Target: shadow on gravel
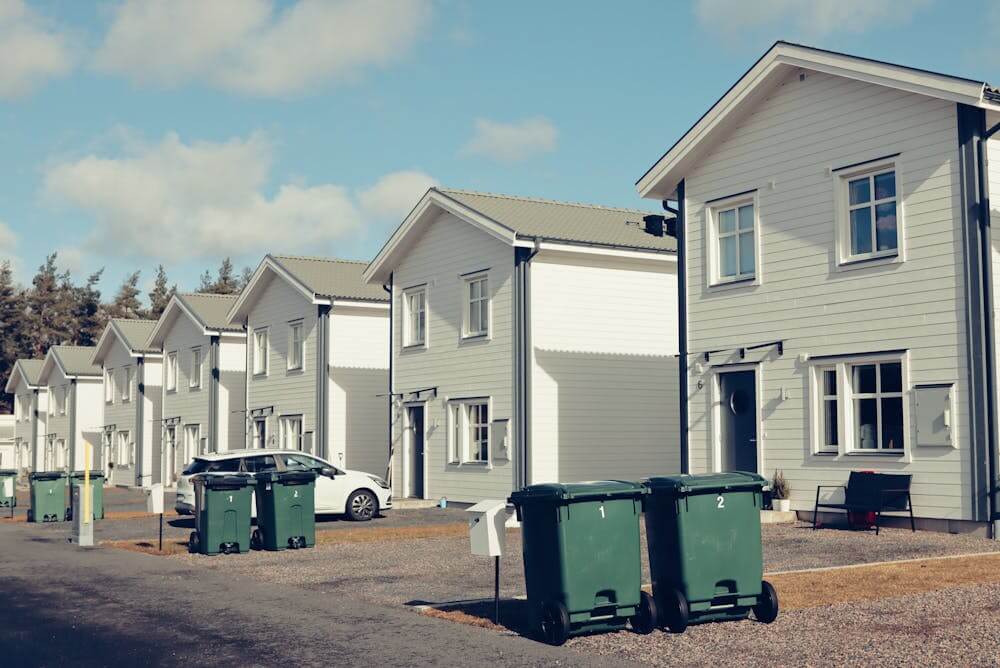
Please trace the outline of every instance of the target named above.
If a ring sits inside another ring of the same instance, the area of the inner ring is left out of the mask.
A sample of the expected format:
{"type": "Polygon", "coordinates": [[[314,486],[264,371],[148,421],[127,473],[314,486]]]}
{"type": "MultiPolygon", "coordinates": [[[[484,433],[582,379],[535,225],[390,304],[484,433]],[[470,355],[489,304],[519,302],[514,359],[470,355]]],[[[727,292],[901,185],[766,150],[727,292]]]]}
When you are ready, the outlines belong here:
{"type": "Polygon", "coordinates": [[[429,603],[421,601],[410,601],[407,605],[425,605],[430,607],[420,612],[425,615],[449,621],[485,628],[509,631],[529,638],[533,637],[533,614],[527,601],[522,599],[501,599],[500,608],[500,625],[494,623],[495,609],[493,600],[466,601],[451,603],[429,603]]]}

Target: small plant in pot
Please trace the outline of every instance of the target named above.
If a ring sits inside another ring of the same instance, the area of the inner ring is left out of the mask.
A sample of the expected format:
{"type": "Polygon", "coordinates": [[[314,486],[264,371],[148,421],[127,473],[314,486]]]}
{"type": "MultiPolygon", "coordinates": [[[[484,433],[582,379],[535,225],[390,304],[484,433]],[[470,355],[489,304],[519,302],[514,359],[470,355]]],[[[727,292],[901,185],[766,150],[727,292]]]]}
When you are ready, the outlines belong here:
{"type": "Polygon", "coordinates": [[[776,470],[771,485],[771,491],[772,505],[773,509],[782,512],[786,512],[790,511],[789,486],[788,481],[780,470],[776,470]]]}

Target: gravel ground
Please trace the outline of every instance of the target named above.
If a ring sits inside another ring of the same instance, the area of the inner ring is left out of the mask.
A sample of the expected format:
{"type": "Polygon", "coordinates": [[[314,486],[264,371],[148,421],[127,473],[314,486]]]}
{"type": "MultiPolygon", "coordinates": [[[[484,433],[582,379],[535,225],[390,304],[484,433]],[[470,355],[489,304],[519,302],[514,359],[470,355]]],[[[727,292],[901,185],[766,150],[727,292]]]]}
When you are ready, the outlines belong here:
{"type": "Polygon", "coordinates": [[[646,637],[626,631],[571,639],[566,646],[588,654],[604,655],[651,665],[720,666],[802,665],[817,666],[917,666],[1000,665],[1000,585],[982,585],[889,599],[871,603],[853,603],[784,613],[770,626],[751,621],[710,624],[690,627],[682,636],[657,631],[646,637]]]}

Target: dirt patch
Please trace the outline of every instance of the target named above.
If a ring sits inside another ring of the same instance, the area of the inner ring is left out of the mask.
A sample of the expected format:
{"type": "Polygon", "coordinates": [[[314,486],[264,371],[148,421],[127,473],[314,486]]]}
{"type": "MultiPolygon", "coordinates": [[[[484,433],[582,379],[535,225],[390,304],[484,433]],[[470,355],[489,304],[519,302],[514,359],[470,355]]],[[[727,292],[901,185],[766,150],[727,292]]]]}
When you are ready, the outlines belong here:
{"type": "Polygon", "coordinates": [[[500,631],[508,630],[505,626],[495,624],[492,620],[477,616],[458,610],[441,610],[433,608],[429,608],[421,611],[422,615],[468,625],[500,631]]]}
{"type": "Polygon", "coordinates": [[[170,556],[188,553],[188,543],[185,541],[180,541],[173,539],[164,541],[162,550],[159,550],[158,540],[145,540],[135,541],[131,540],[107,541],[101,543],[102,546],[108,547],[157,556],[170,556]]]}

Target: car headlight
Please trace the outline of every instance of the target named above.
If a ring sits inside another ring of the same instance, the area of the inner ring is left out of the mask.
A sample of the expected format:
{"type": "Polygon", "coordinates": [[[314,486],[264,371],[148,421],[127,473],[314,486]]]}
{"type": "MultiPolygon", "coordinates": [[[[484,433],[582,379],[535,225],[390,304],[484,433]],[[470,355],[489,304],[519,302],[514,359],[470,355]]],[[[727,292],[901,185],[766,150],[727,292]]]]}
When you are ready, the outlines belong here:
{"type": "Polygon", "coordinates": [[[380,487],[387,490],[391,488],[389,484],[385,479],[374,475],[369,474],[369,478],[373,481],[380,487]]]}

